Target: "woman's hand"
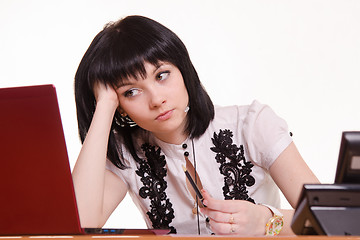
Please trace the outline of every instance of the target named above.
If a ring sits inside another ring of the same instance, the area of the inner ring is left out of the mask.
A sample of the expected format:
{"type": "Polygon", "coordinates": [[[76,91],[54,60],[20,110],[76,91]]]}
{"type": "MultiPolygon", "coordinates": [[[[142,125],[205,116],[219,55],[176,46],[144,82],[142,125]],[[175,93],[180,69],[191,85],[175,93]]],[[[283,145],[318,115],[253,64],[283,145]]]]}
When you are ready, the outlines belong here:
{"type": "Polygon", "coordinates": [[[101,102],[107,103],[106,104],[107,106],[111,106],[117,108],[119,104],[119,100],[116,92],[112,87],[99,82],[96,82],[94,85],[94,90],[93,88],[95,98],[97,104],[101,102]]]}
{"type": "Polygon", "coordinates": [[[211,197],[207,191],[201,190],[204,198],[204,204],[208,207],[201,208],[201,212],[209,217],[211,229],[215,234],[223,235],[227,234],[247,236],[265,235],[265,225],[272,216],[272,214],[268,208],[261,205],[257,205],[247,201],[241,200],[217,200],[211,197]]]}

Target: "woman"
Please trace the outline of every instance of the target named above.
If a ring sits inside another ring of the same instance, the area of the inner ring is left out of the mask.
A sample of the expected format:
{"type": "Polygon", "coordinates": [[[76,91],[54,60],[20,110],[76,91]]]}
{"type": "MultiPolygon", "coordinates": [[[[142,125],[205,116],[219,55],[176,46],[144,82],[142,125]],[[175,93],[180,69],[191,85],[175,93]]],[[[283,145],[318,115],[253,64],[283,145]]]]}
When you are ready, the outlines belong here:
{"type": "Polygon", "coordinates": [[[82,227],[101,227],[128,192],[141,212],[149,228],[170,228],[173,233],[190,234],[215,234],[266,235],[290,234],[291,210],[279,210],[279,187],[294,208],[303,184],[319,182],[299,154],[288,132],[286,122],[280,118],[267,106],[254,101],[250,106],[215,107],[202,86],[185,46],[173,32],[157,22],[142,16],[129,16],[119,21],[108,24],[95,38],[82,59],[75,77],[75,90],[79,131],[83,145],[73,172],[73,177],[82,227]],[[199,202],[184,173],[183,166],[192,174],[204,197],[203,203],[199,202]],[[266,228],[267,223],[275,220],[274,229],[266,228]]]}

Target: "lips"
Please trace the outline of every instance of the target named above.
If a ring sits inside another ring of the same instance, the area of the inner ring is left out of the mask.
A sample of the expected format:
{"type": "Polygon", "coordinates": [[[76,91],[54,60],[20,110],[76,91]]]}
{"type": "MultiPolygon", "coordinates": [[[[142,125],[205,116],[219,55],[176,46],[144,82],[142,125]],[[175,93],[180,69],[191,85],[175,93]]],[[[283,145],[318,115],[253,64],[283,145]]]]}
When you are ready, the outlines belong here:
{"type": "Polygon", "coordinates": [[[172,116],[173,110],[169,110],[169,111],[164,112],[157,116],[156,119],[156,120],[163,121],[164,121],[168,119],[172,116]]]}

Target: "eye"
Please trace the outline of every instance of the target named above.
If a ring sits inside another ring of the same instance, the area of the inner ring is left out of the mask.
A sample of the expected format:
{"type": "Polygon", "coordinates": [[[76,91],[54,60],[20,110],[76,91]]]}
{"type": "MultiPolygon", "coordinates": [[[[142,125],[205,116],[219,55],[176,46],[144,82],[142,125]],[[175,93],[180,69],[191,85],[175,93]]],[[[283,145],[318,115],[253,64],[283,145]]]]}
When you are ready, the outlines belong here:
{"type": "Polygon", "coordinates": [[[156,75],[156,79],[160,81],[164,80],[168,78],[170,74],[170,71],[164,71],[162,72],[161,72],[156,75]]]}
{"type": "Polygon", "coordinates": [[[126,97],[133,97],[137,95],[141,92],[140,89],[135,88],[131,88],[133,89],[130,89],[126,91],[125,91],[123,95],[126,97]]]}

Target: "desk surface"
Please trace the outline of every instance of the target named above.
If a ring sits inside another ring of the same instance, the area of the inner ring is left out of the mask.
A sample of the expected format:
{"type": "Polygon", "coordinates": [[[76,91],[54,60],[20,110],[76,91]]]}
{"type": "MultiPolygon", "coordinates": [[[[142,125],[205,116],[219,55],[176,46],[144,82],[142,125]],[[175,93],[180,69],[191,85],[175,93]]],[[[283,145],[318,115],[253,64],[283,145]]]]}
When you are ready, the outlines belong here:
{"type": "MultiPolygon", "coordinates": [[[[24,240],[65,240],[69,239],[80,240],[92,240],[115,239],[119,240],[128,239],[133,239],[156,240],[187,240],[197,238],[205,240],[210,239],[230,239],[237,240],[235,239],[244,240],[251,240],[270,239],[267,237],[250,237],[228,236],[204,236],[190,235],[186,236],[182,235],[167,235],[163,236],[147,235],[94,235],[78,235],[74,236],[70,235],[54,235],[52,236],[0,236],[0,240],[17,240],[15,239],[24,240]]],[[[280,240],[343,240],[351,240],[353,239],[360,240],[360,236],[279,236],[270,238],[277,238],[280,240]]]]}

